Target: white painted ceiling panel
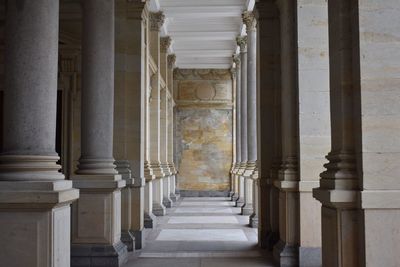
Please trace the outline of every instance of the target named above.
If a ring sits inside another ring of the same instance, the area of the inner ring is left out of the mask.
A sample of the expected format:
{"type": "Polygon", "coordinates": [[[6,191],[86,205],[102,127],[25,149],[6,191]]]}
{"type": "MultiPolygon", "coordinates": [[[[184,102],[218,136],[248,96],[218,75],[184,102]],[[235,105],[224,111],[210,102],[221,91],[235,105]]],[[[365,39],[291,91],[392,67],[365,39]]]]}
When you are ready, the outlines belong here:
{"type": "Polygon", "coordinates": [[[163,11],[166,17],[165,26],[162,31],[162,35],[167,35],[171,37],[173,42],[171,51],[175,53],[177,57],[177,67],[182,68],[230,68],[232,64],[232,55],[237,50],[235,38],[243,32],[243,27],[241,15],[244,10],[251,10],[255,0],[151,0],[150,4],[151,9],[163,11]]]}

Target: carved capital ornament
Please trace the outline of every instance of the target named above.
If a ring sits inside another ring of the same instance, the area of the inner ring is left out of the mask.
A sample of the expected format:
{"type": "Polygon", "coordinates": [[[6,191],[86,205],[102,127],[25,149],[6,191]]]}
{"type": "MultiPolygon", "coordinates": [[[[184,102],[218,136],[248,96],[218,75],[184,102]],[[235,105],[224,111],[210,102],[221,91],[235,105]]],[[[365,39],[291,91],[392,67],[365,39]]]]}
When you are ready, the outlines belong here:
{"type": "Polygon", "coordinates": [[[243,22],[246,26],[246,30],[247,32],[252,31],[256,31],[257,21],[254,12],[250,11],[244,11],[242,15],[243,22]]]}
{"type": "Polygon", "coordinates": [[[168,66],[170,69],[174,68],[176,61],[176,55],[174,54],[169,54],[167,58],[168,66]]]}
{"type": "Polygon", "coordinates": [[[165,21],[165,15],[161,11],[159,12],[155,12],[157,13],[151,12],[149,13],[150,29],[152,31],[160,31],[160,30],[163,25],[165,21]]]}
{"type": "Polygon", "coordinates": [[[171,37],[167,36],[165,37],[161,37],[160,40],[160,49],[162,53],[166,53],[171,45],[172,41],[171,37]]]}
{"type": "Polygon", "coordinates": [[[247,36],[238,36],[236,39],[237,44],[240,48],[241,53],[242,52],[246,52],[247,44],[247,36]]]}

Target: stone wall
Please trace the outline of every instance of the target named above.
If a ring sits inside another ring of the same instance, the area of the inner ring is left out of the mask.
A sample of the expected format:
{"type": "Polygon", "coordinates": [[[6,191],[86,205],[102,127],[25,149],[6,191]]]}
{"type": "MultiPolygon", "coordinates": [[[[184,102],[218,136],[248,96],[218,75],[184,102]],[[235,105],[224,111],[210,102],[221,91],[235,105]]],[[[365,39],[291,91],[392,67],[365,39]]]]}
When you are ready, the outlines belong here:
{"type": "Polygon", "coordinates": [[[174,75],[174,86],[176,101],[176,140],[177,164],[179,171],[178,185],[181,190],[206,191],[228,191],[230,186],[229,172],[232,162],[232,129],[233,123],[232,110],[233,106],[232,85],[231,74],[229,70],[190,70],[176,69],[174,75]]]}

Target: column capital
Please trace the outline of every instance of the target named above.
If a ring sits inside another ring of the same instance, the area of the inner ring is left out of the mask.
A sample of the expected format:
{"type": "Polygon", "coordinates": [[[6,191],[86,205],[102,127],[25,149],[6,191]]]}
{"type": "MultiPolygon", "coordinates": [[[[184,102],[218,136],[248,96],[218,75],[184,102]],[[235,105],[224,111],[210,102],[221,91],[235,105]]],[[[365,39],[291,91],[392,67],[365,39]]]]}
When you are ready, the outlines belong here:
{"type": "Polygon", "coordinates": [[[163,25],[165,21],[165,15],[163,14],[164,13],[160,11],[158,12],[151,12],[149,13],[150,29],[152,31],[160,31],[160,30],[163,25]]]}
{"type": "Polygon", "coordinates": [[[242,15],[243,22],[246,26],[246,30],[247,32],[251,31],[255,31],[256,30],[257,22],[254,12],[250,11],[244,11],[242,15]]]}
{"type": "Polygon", "coordinates": [[[231,67],[230,72],[233,80],[234,79],[236,78],[237,70],[235,67],[231,67]]]}
{"type": "Polygon", "coordinates": [[[246,52],[247,44],[247,36],[238,36],[236,39],[237,44],[240,48],[241,53],[242,52],[246,52]]]}
{"type": "Polygon", "coordinates": [[[171,70],[172,69],[174,68],[176,61],[176,55],[174,54],[170,54],[170,56],[169,54],[167,58],[168,66],[171,70]]]}
{"type": "Polygon", "coordinates": [[[167,37],[161,37],[160,40],[160,50],[162,53],[166,53],[171,45],[172,41],[171,37],[169,36],[165,36],[167,37]]]}
{"type": "Polygon", "coordinates": [[[240,55],[238,54],[233,54],[232,57],[232,59],[236,66],[236,68],[239,66],[241,61],[240,60],[240,55]]]}

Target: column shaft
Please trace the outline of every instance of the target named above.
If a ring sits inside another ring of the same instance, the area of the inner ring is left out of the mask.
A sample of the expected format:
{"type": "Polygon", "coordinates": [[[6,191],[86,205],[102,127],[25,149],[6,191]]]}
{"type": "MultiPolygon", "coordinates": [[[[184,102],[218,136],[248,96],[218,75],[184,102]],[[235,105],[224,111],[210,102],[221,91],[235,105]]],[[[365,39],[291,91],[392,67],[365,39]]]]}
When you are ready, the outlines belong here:
{"type": "Polygon", "coordinates": [[[64,180],[64,176],[58,172],[60,167],[57,163],[58,157],[55,151],[56,123],[57,88],[59,0],[39,0],[37,1],[7,1],[5,23],[5,71],[3,133],[3,150],[0,156],[0,231],[1,238],[0,244],[2,248],[0,252],[1,266],[33,266],[66,267],[70,267],[70,203],[78,198],[79,192],[71,188],[73,183],[64,180]]]}
{"type": "Polygon", "coordinates": [[[84,0],[83,5],[82,76],[83,89],[82,94],[81,155],[76,176],[72,177],[75,186],[81,190],[81,199],[73,205],[72,236],[72,261],[71,266],[81,266],[86,262],[91,261],[93,266],[100,266],[105,259],[111,261],[110,266],[119,266],[127,260],[127,248],[121,241],[121,190],[126,184],[117,173],[114,163],[113,154],[113,127],[114,105],[114,43],[115,17],[113,0],[84,0]],[[101,247],[101,252],[92,254],[92,250],[98,251],[101,247]]]}
{"type": "Polygon", "coordinates": [[[298,207],[299,203],[298,183],[299,177],[297,160],[298,162],[298,94],[297,57],[297,40],[296,1],[282,1],[278,1],[280,10],[281,36],[281,66],[282,114],[282,164],[279,173],[279,181],[275,181],[274,184],[279,190],[279,226],[280,240],[274,247],[274,258],[280,262],[281,266],[298,266],[299,229],[299,211],[298,207]]]}

